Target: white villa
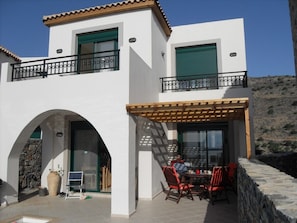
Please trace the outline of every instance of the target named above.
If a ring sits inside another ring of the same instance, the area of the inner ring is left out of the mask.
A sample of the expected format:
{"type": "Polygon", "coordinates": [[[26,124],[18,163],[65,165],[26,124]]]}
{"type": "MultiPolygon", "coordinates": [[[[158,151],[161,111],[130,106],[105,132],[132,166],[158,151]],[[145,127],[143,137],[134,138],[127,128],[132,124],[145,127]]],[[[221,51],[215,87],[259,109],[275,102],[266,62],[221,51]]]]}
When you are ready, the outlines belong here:
{"type": "Polygon", "coordinates": [[[0,191],[0,199],[9,203],[18,202],[19,190],[19,157],[31,134],[40,129],[42,141],[42,162],[41,185],[47,187],[47,176],[50,170],[64,170],[60,191],[65,191],[67,172],[73,170],[84,170],[86,193],[103,194],[111,197],[111,215],[120,216],[129,216],[135,212],[137,199],[152,199],[162,191],[166,184],[161,167],[168,164],[173,157],[179,154],[195,169],[209,169],[216,165],[225,165],[242,157],[251,158],[254,154],[252,93],[247,84],[247,72],[244,29],[244,22],[242,18],[171,27],[158,0],[128,0],[121,2],[52,15],[44,16],[43,21],[49,30],[48,58],[32,60],[19,59],[1,48],[0,53],[1,64],[0,101],[0,177],[3,181],[0,191]],[[4,54],[12,59],[6,60],[4,54]]]}

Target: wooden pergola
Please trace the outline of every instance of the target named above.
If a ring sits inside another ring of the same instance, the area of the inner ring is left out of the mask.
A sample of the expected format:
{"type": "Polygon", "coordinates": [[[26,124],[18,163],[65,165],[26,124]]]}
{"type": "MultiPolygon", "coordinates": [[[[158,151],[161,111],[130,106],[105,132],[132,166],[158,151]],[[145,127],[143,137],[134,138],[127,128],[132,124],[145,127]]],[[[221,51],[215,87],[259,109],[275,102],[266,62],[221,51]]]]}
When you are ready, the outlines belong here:
{"type": "Polygon", "coordinates": [[[130,104],[126,105],[127,112],[133,115],[138,116],[144,117],[156,122],[177,123],[209,122],[213,122],[233,120],[245,120],[245,128],[247,148],[247,158],[250,159],[251,155],[250,130],[249,109],[249,98],[227,98],[229,99],[205,100],[184,101],[166,102],[149,103],[139,104],[130,104]]]}

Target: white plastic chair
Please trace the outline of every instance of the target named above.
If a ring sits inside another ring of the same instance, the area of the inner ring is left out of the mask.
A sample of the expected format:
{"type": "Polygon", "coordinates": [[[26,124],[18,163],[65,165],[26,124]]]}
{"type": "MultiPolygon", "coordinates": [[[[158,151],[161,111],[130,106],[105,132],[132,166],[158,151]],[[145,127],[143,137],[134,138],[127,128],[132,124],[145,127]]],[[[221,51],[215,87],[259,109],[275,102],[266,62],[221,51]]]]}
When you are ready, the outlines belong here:
{"type": "Polygon", "coordinates": [[[83,194],[83,171],[69,171],[67,180],[66,189],[65,200],[71,198],[82,198],[83,194]],[[79,191],[79,193],[74,193],[77,191],[79,191]]]}

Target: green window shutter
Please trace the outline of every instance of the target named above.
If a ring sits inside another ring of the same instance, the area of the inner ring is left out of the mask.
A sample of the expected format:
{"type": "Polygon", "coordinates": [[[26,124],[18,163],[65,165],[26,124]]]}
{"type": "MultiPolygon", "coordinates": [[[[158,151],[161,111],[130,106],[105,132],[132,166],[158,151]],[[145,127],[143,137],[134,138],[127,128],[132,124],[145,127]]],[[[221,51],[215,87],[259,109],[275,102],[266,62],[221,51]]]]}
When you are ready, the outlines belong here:
{"type": "Polygon", "coordinates": [[[185,79],[186,76],[195,75],[202,76],[217,75],[218,72],[217,67],[217,55],[216,44],[209,44],[207,45],[202,45],[187,47],[176,48],[176,71],[177,77],[185,79]]]}
{"type": "Polygon", "coordinates": [[[78,35],[78,44],[93,43],[97,42],[101,42],[113,40],[117,40],[118,38],[118,29],[108,29],[110,30],[105,30],[97,32],[89,33],[82,34],[78,35]]]}

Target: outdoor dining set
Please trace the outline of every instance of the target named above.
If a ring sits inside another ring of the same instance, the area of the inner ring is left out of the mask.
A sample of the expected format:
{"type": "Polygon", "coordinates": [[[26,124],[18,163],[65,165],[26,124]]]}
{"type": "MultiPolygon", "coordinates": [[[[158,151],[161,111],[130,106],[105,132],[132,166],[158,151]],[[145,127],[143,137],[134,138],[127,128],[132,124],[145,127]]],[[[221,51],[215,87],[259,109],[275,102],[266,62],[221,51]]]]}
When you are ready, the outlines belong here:
{"type": "Polygon", "coordinates": [[[214,166],[211,171],[189,170],[182,172],[177,171],[176,165],[164,166],[162,167],[164,175],[168,185],[168,190],[165,200],[169,199],[174,200],[178,203],[182,197],[186,197],[194,200],[194,195],[198,196],[200,200],[204,199],[208,199],[212,205],[217,201],[225,200],[229,203],[228,193],[229,189],[236,193],[236,181],[237,163],[230,163],[226,166],[214,166]]]}

